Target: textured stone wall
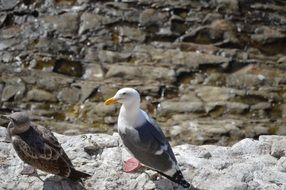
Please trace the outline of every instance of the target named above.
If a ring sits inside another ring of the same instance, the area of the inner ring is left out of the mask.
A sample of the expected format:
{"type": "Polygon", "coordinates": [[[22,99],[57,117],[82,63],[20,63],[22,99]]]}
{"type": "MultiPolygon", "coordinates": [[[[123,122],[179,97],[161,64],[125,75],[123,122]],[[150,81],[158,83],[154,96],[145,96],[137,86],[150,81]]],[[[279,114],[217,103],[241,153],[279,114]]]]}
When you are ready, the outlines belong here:
{"type": "MultiPolygon", "coordinates": [[[[193,1],[161,0],[151,1],[143,0],[101,1],[79,0],[49,0],[45,1],[25,0],[0,0],[0,81],[1,113],[20,110],[29,110],[33,112],[34,120],[60,132],[75,134],[82,132],[110,132],[114,130],[118,107],[105,107],[102,102],[119,88],[129,86],[137,88],[142,94],[143,108],[147,110],[160,122],[166,133],[174,143],[186,142],[199,144],[212,143],[227,145],[246,137],[257,137],[262,134],[285,134],[286,102],[286,72],[286,19],[285,15],[286,5],[285,0],[270,0],[266,1],[256,0],[197,0],[193,1]]],[[[4,120],[0,124],[5,125],[4,120]]]]}

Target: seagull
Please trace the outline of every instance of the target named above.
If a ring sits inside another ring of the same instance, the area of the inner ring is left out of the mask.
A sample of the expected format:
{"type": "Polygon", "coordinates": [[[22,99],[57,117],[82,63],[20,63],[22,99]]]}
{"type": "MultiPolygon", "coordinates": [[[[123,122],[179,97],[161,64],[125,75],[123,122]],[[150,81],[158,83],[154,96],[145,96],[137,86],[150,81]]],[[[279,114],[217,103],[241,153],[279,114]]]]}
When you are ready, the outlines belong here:
{"type": "Polygon", "coordinates": [[[134,170],[141,166],[135,163],[137,158],[137,160],[146,166],[156,171],[170,180],[186,188],[191,188],[191,186],[184,178],[180,169],[179,169],[177,161],[170,145],[161,129],[157,123],[144,111],[140,109],[140,95],[135,89],[131,88],[122,88],[111,98],[110,98],[105,101],[105,105],[111,105],[117,103],[121,103],[122,105],[119,112],[118,121],[118,131],[123,143],[128,150],[136,159],[133,159],[129,159],[125,164],[124,168],[129,168],[134,166],[134,170]],[[128,167],[128,164],[133,165],[128,167]]]}
{"type": "MultiPolygon", "coordinates": [[[[90,177],[90,175],[75,169],[71,161],[61,146],[56,138],[51,131],[41,125],[37,125],[31,122],[27,113],[25,112],[16,112],[9,115],[4,115],[11,121],[8,125],[7,130],[9,137],[17,154],[24,163],[28,164],[33,167],[40,170],[67,178],[73,181],[78,182],[76,181],[82,182],[82,178],[90,177]]],[[[24,175],[25,168],[22,173],[24,175]]]]}

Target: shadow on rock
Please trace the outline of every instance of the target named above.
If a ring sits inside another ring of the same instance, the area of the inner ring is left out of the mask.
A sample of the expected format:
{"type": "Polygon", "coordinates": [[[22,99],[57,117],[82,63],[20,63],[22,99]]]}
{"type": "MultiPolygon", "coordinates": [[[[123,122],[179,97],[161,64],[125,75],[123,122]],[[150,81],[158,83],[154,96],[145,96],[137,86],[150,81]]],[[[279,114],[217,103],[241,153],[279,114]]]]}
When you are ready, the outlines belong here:
{"type": "Polygon", "coordinates": [[[156,181],[155,182],[155,186],[156,188],[154,189],[163,190],[200,190],[200,189],[193,187],[188,188],[190,189],[186,188],[185,188],[167,179],[163,178],[160,179],[156,181]]]}
{"type": "Polygon", "coordinates": [[[162,178],[156,181],[155,182],[156,189],[161,190],[183,190],[185,189],[180,186],[174,183],[167,179],[163,178],[162,178]]]}
{"type": "Polygon", "coordinates": [[[85,190],[84,186],[79,182],[74,182],[70,180],[62,178],[58,176],[53,176],[49,177],[44,180],[43,189],[44,190],[85,190]]]}

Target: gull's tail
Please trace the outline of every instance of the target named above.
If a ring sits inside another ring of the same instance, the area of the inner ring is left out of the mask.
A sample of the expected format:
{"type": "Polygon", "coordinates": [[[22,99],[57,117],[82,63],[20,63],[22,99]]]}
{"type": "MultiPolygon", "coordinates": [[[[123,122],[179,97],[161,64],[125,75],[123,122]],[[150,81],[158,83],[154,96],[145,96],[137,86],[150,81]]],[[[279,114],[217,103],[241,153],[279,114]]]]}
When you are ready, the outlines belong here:
{"type": "Polygon", "coordinates": [[[195,190],[195,188],[189,183],[185,180],[183,176],[181,171],[180,170],[176,170],[178,171],[172,176],[169,176],[163,173],[158,171],[159,173],[167,178],[172,181],[180,185],[185,188],[187,188],[191,190],[195,190]]]}

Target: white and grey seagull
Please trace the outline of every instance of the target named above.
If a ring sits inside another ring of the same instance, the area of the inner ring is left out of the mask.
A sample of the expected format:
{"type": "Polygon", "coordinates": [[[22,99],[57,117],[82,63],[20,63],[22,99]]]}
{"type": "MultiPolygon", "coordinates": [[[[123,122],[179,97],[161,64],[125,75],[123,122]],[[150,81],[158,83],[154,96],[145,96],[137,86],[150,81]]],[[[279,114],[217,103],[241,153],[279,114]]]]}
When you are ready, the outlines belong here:
{"type": "Polygon", "coordinates": [[[133,164],[138,160],[143,164],[148,167],[156,171],[167,178],[176,183],[186,188],[193,188],[184,178],[180,169],[179,169],[177,161],[170,145],[161,129],[157,123],[144,111],[140,109],[140,95],[135,89],[131,88],[122,88],[111,98],[105,101],[105,105],[109,105],[117,103],[122,103],[118,119],[118,131],[121,138],[125,146],[133,155],[136,159],[131,159],[126,162],[124,167],[127,168],[126,164],[133,164]]]}

